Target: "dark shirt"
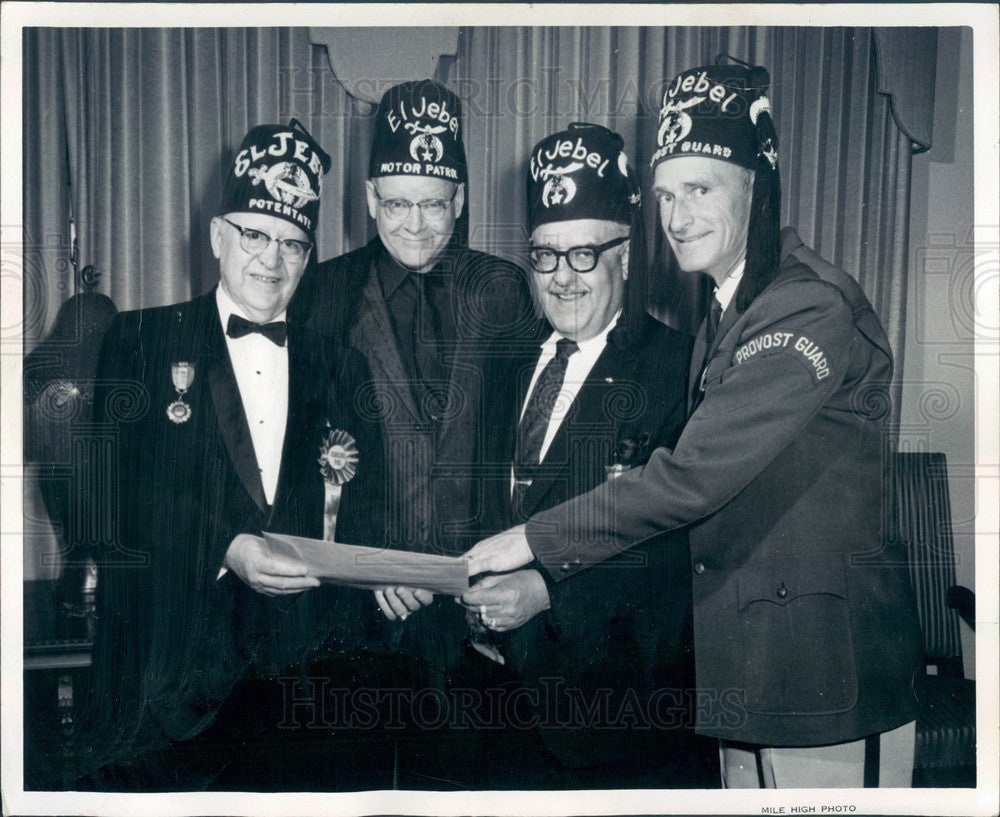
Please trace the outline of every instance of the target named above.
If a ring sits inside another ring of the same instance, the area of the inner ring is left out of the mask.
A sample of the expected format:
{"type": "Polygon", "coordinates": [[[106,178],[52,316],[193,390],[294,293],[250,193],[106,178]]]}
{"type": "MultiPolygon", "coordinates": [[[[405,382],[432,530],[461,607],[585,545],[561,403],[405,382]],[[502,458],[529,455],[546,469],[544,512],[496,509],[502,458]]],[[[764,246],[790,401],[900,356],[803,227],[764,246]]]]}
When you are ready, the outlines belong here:
{"type": "Polygon", "coordinates": [[[426,273],[416,272],[397,263],[383,246],[378,254],[377,272],[395,332],[395,339],[403,366],[413,381],[415,395],[419,402],[427,388],[434,388],[436,383],[445,388],[450,372],[448,351],[454,347],[457,333],[453,311],[452,277],[447,253],[426,273]]]}

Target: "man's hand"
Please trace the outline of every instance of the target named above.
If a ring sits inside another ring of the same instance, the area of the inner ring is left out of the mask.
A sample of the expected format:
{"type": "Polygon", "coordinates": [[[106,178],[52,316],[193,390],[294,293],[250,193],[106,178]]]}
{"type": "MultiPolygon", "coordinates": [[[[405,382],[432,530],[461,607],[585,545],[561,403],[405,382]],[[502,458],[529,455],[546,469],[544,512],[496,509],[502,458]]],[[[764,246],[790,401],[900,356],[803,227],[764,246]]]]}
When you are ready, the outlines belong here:
{"type": "Polygon", "coordinates": [[[228,547],[224,561],[225,567],[231,570],[255,591],[271,596],[294,594],[317,586],[321,583],[317,578],[308,576],[306,567],[298,562],[294,562],[270,554],[263,539],[249,534],[238,534],[228,547]]]}
{"type": "Polygon", "coordinates": [[[524,525],[520,525],[483,540],[471,548],[465,555],[469,563],[469,571],[470,577],[485,572],[505,573],[523,566],[531,562],[534,557],[527,543],[524,525]]]}
{"type": "Polygon", "coordinates": [[[521,570],[510,574],[487,576],[461,596],[461,602],[472,612],[479,615],[484,624],[492,630],[500,632],[517,628],[551,606],[547,587],[540,573],[535,570],[521,570]]]}
{"type": "Polygon", "coordinates": [[[376,601],[383,614],[390,620],[405,620],[410,614],[431,603],[434,597],[432,592],[423,589],[398,586],[394,587],[385,587],[374,591],[376,601]]]}

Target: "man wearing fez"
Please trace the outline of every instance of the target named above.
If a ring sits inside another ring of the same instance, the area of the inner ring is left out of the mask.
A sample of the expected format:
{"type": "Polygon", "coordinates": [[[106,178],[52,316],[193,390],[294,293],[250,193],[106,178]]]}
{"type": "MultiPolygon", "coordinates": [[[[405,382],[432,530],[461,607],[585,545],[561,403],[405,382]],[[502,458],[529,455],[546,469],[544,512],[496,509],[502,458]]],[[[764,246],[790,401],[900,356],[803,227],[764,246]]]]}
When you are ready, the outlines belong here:
{"type": "MultiPolygon", "coordinates": [[[[505,396],[504,434],[497,460],[505,465],[490,507],[498,511],[497,531],[643,464],[657,446],[674,447],[686,417],[686,385],[691,338],[660,323],[645,313],[646,267],[638,182],[624,154],[621,136],[597,124],[575,123],[539,142],[531,153],[527,183],[533,286],[546,318],[539,343],[510,367],[516,379],[505,396]]],[[[539,734],[557,760],[555,785],[594,787],[696,785],[691,723],[684,718],[693,677],[690,634],[690,583],[685,532],[667,533],[561,583],[548,582],[544,570],[534,567],[482,579],[461,598],[468,610],[496,633],[508,633],[499,648],[538,702],[536,718],[574,712],[573,697],[583,696],[588,722],[540,723],[539,734]],[[673,717],[644,722],[631,719],[656,695],[673,717]]]]}
{"type": "MultiPolygon", "coordinates": [[[[533,311],[524,274],[516,265],[467,247],[463,218],[466,200],[467,168],[463,139],[464,122],[459,98],[435,81],[405,82],[386,91],[377,109],[365,196],[378,235],[365,246],[324,263],[307,276],[292,308],[307,310],[309,324],[321,341],[318,353],[332,369],[332,416],[344,418],[345,426],[330,431],[349,435],[357,450],[356,474],[343,484],[336,524],[336,541],[459,556],[474,540],[483,502],[477,466],[487,433],[484,417],[508,347],[533,324],[533,311]]],[[[467,630],[463,612],[450,598],[433,599],[429,592],[387,587],[374,593],[369,609],[377,615],[371,645],[387,649],[401,661],[412,659],[416,683],[439,683],[462,652],[467,630]],[[422,606],[419,598],[431,606],[410,619],[409,614],[422,606]]],[[[408,671],[392,671],[387,682],[398,685],[408,671]]]]}
{"type": "Polygon", "coordinates": [[[691,369],[690,417],[674,449],[656,449],[646,464],[529,520],[526,524],[479,544],[470,552],[471,572],[510,570],[535,560],[557,584],[657,534],[689,524],[697,688],[713,700],[700,701],[696,730],[719,739],[723,785],[730,787],[910,786],[913,755],[915,702],[910,683],[920,664],[919,633],[903,555],[879,536],[883,460],[889,449],[885,424],[892,356],[884,331],[856,281],[806,248],[791,228],[779,235],[779,186],[775,132],[766,95],[769,77],[764,68],[721,64],[683,72],[665,91],[652,167],[662,226],[674,260],[686,272],[707,272],[717,286],[711,312],[696,340],[691,369]]]}
{"type": "Polygon", "coordinates": [[[325,385],[322,375],[304,365],[307,346],[302,327],[286,320],[286,309],[311,257],[322,179],[331,160],[297,120],[285,125],[259,125],[248,132],[226,174],[219,208],[209,225],[212,250],[219,263],[220,282],[212,291],[185,303],[118,314],[106,335],[100,359],[95,405],[97,422],[113,429],[111,457],[93,470],[109,491],[96,490],[94,498],[114,526],[99,561],[92,738],[95,766],[107,763],[90,784],[106,788],[188,788],[208,785],[227,759],[227,724],[209,725],[238,680],[255,665],[258,672],[277,672],[294,658],[284,648],[301,645],[291,600],[271,599],[253,590],[224,568],[263,558],[275,594],[286,581],[296,589],[304,580],[297,565],[266,561],[256,537],[263,530],[322,536],[323,486],[312,453],[308,412],[325,385]]]}

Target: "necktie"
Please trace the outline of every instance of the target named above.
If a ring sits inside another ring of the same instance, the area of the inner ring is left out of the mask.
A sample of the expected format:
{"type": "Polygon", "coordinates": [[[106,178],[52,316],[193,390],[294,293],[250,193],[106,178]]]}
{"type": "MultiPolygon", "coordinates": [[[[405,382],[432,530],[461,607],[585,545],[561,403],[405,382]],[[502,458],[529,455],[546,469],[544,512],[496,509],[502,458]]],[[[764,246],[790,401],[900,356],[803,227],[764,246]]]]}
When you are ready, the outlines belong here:
{"type": "Polygon", "coordinates": [[[238,339],[252,333],[259,333],[278,346],[284,346],[287,336],[287,323],[283,321],[277,321],[264,324],[255,323],[235,314],[231,314],[228,321],[226,333],[231,338],[238,339]]]}
{"type": "Polygon", "coordinates": [[[525,492],[538,471],[542,445],[555,404],[564,382],[569,357],[579,349],[576,342],[563,337],[556,343],[556,354],[543,369],[530,396],[518,428],[513,468],[515,480],[512,502],[514,513],[519,516],[521,504],[525,492]]]}
{"type": "Polygon", "coordinates": [[[702,377],[708,362],[712,346],[721,320],[722,305],[714,296],[705,324],[705,344],[703,357],[698,368],[698,375],[692,387],[691,412],[698,406],[703,396],[702,387],[702,377]]]}
{"type": "Polygon", "coordinates": [[[415,282],[418,291],[417,308],[418,312],[416,344],[416,357],[422,380],[426,382],[445,379],[444,371],[439,357],[438,342],[440,335],[436,310],[434,302],[440,283],[428,273],[419,275],[411,274],[410,278],[415,282]]]}
{"type": "Polygon", "coordinates": [[[721,319],[722,309],[722,305],[717,299],[713,297],[706,324],[706,363],[707,361],[707,355],[716,335],[721,319]]]}
{"type": "Polygon", "coordinates": [[[410,272],[397,291],[397,297],[403,298],[396,316],[400,350],[411,379],[411,391],[426,420],[437,422],[443,415],[447,398],[447,373],[438,356],[438,333],[432,303],[431,281],[429,274],[410,272]]]}

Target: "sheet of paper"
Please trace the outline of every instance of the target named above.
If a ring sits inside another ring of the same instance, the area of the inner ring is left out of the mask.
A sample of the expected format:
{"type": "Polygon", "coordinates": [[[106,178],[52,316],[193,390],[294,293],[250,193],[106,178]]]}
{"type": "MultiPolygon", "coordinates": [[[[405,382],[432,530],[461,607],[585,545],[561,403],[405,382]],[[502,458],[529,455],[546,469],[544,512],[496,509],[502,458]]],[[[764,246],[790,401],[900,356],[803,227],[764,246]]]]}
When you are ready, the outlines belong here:
{"type": "Polygon", "coordinates": [[[468,564],[461,558],[355,545],[350,545],[282,534],[264,532],[263,536],[273,554],[305,563],[310,575],[327,582],[348,586],[370,589],[388,585],[397,585],[423,588],[435,593],[458,596],[469,588],[468,564]]]}

